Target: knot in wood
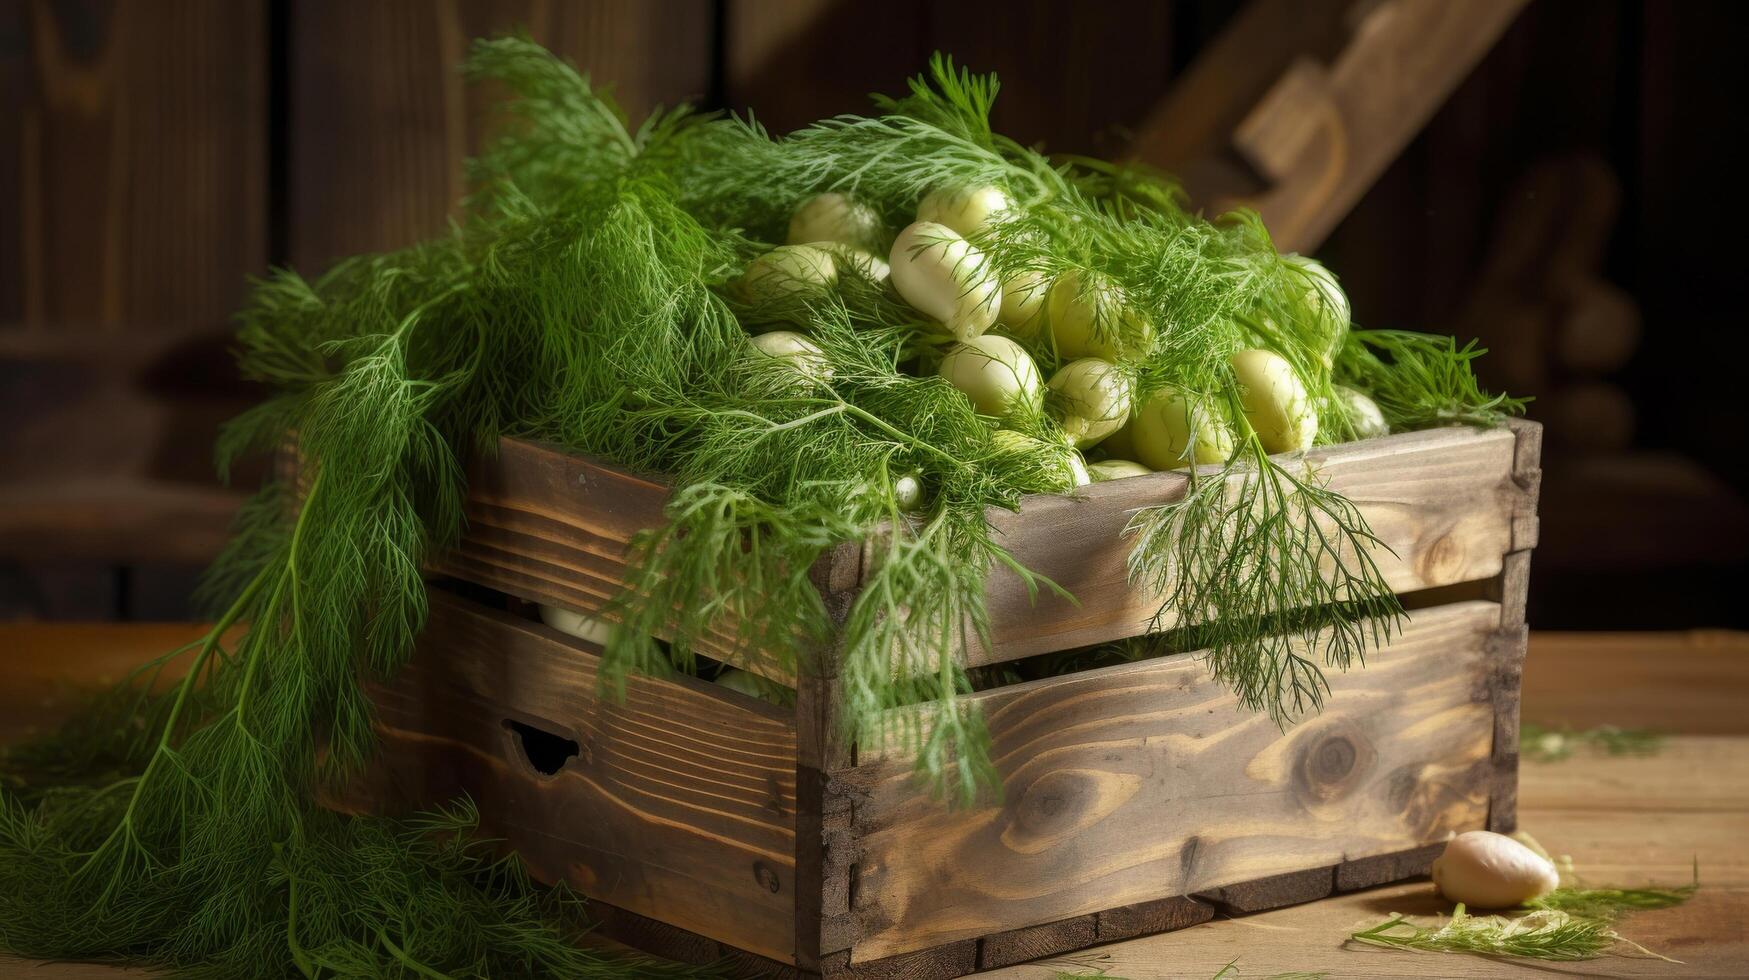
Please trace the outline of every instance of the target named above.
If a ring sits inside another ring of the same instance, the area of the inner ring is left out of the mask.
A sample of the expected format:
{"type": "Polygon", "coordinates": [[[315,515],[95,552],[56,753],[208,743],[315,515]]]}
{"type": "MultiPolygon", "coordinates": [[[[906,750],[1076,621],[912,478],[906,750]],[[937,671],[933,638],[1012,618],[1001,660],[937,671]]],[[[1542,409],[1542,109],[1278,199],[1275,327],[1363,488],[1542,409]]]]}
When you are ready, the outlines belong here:
{"type": "Polygon", "coordinates": [[[762,888],[774,894],[780,891],[781,883],[777,873],[763,861],[755,860],[752,865],[754,878],[762,888]]]}
{"type": "Polygon", "coordinates": [[[1308,803],[1324,803],[1344,797],[1365,781],[1376,760],[1376,752],[1361,732],[1347,720],[1331,718],[1302,734],[1294,772],[1294,784],[1302,799],[1308,803]]]}
{"type": "Polygon", "coordinates": [[[1419,554],[1416,563],[1416,571],[1423,585],[1428,587],[1450,584],[1461,578],[1466,562],[1463,544],[1458,535],[1450,533],[1442,533],[1418,549],[1419,554]]]}
{"type": "Polygon", "coordinates": [[[1141,786],[1141,778],[1133,774],[1085,769],[1063,769],[1046,773],[1031,783],[1009,807],[1010,821],[1002,836],[1003,845],[1019,853],[1038,853],[1066,840],[1109,815],[1123,805],[1141,786]]]}

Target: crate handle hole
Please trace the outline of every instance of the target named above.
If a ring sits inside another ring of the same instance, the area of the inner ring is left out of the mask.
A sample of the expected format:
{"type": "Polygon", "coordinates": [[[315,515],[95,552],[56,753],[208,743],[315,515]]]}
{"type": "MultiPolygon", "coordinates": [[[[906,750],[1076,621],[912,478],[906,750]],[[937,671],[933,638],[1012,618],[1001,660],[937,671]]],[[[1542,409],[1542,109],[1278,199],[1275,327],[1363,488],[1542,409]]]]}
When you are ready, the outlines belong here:
{"type": "Polygon", "coordinates": [[[538,773],[547,776],[556,775],[570,759],[580,755],[580,744],[575,740],[533,725],[509,719],[503,722],[504,728],[512,734],[525,762],[538,773]]]}

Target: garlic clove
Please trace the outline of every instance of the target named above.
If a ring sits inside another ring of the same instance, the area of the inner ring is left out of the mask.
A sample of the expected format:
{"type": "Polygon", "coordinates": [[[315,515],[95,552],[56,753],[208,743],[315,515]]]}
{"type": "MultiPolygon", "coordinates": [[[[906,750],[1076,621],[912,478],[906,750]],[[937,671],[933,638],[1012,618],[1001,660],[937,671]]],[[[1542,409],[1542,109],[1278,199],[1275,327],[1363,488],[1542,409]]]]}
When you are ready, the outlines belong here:
{"type": "Polygon", "coordinates": [[[1553,863],[1512,838],[1487,831],[1469,831],[1451,840],[1442,855],[1433,862],[1431,874],[1439,893],[1449,900],[1477,908],[1494,909],[1515,907],[1547,894],[1559,886],[1559,876],[1553,863]]]}

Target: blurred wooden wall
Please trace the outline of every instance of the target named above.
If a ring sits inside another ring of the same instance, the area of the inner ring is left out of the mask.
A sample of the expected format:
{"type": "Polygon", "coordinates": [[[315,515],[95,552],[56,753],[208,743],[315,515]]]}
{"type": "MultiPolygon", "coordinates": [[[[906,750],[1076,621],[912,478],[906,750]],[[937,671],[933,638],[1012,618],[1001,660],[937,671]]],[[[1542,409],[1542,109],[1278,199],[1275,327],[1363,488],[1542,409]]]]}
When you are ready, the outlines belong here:
{"type": "MultiPolygon", "coordinates": [[[[519,27],[615,86],[632,113],[689,97],[713,108],[752,109],[775,131],[864,106],[868,91],[897,91],[937,48],[1004,79],[996,124],[1011,136],[1055,150],[1120,155],[1186,64],[1232,19],[1242,0],[956,0],[0,0],[0,408],[0,615],[177,616],[193,571],[217,549],[240,494],[213,483],[209,458],[216,425],[257,395],[234,380],[224,336],[250,276],[282,262],[313,273],[343,254],[400,246],[442,229],[463,190],[462,161],[480,140],[484,94],[468,91],[454,69],[471,37],[519,27]]],[[[1741,19],[1726,2],[1644,5],[1627,0],[1536,0],[1322,249],[1349,289],[1362,324],[1478,332],[1496,349],[1486,370],[1495,382],[1547,396],[1534,411],[1551,423],[1551,452],[1570,463],[1573,503],[1546,513],[1537,595],[1555,595],[1586,567],[1612,561],[1630,581],[1652,569],[1742,560],[1731,522],[1740,513],[1745,426],[1707,428],[1733,411],[1734,384],[1682,392],[1680,338],[1700,328],[1724,355],[1741,351],[1740,315],[1702,314],[1692,279],[1724,296],[1735,280],[1717,275],[1744,222],[1707,211],[1735,182],[1716,146],[1738,110],[1720,78],[1740,75],[1741,19]],[[1623,534],[1624,514],[1659,520],[1623,534]]]]}
{"type": "Polygon", "coordinates": [[[754,107],[776,129],[863,107],[869,90],[896,91],[937,46],[1026,83],[1006,104],[1002,123],[1024,139],[1113,153],[1171,75],[1173,10],[1142,0],[1087,5],[1070,18],[1057,3],[780,0],[0,0],[0,408],[0,616],[125,617],[180,616],[196,570],[222,546],[231,514],[259,472],[226,489],[213,479],[210,448],[219,425],[259,395],[234,378],[225,337],[251,277],[278,263],[314,272],[345,254],[398,247],[441,230],[463,192],[463,159],[479,145],[486,94],[468,90],[455,69],[472,37],[521,29],[612,85],[633,116],[686,98],[716,107],[754,107]]]}

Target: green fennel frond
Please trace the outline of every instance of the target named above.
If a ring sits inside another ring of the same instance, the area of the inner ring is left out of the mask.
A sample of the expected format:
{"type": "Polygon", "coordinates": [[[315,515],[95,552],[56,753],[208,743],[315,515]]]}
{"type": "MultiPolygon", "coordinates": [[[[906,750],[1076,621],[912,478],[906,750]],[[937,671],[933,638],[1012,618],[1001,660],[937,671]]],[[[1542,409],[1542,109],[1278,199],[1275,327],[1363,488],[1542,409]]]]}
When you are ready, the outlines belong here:
{"type": "Polygon", "coordinates": [[[1138,511],[1126,532],[1137,539],[1130,558],[1131,581],[1163,599],[1154,628],[1187,625],[1186,646],[1203,649],[1212,674],[1233,689],[1244,709],[1266,712],[1282,726],[1322,705],[1329,686],[1323,668],[1346,670],[1386,641],[1405,617],[1401,603],[1380,572],[1374,553],[1382,547],[1352,502],[1320,485],[1315,470],[1298,475],[1264,453],[1252,435],[1244,461],[1195,474],[1183,499],[1138,511]]]}
{"type": "Polygon", "coordinates": [[[1608,922],[1574,916],[1558,911],[1542,911],[1520,916],[1471,916],[1460,903],[1449,920],[1437,926],[1419,925],[1402,915],[1394,915],[1383,923],[1350,935],[1349,943],[1415,951],[1464,953],[1521,957],[1555,961],[1589,960],[1603,955],[1619,940],[1608,922]]]}

